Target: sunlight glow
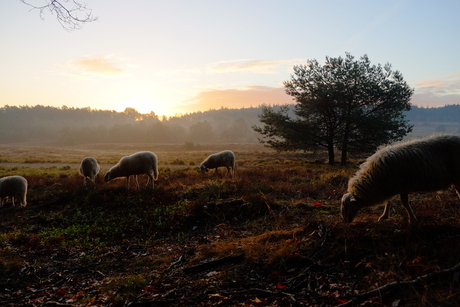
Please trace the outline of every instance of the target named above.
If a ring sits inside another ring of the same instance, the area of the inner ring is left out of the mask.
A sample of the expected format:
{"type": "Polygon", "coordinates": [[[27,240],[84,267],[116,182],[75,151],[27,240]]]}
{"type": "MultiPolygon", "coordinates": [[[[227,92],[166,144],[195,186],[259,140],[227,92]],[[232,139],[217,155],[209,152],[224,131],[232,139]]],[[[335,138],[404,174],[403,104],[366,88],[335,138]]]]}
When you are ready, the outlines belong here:
{"type": "Polygon", "coordinates": [[[127,108],[132,108],[136,109],[139,113],[144,114],[149,114],[153,111],[160,119],[164,115],[169,116],[167,117],[174,115],[168,103],[159,101],[151,97],[143,96],[133,96],[125,99],[120,100],[117,104],[116,111],[123,112],[127,108]]]}

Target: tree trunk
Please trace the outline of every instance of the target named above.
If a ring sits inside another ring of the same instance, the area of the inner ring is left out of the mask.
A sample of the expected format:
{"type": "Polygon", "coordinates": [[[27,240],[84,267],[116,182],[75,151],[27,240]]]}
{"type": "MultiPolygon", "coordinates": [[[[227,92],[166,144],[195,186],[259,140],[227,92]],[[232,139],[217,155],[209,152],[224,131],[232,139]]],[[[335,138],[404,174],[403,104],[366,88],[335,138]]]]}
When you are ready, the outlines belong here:
{"type": "Polygon", "coordinates": [[[328,144],[328,152],[329,162],[328,160],[329,165],[333,165],[335,161],[334,146],[334,145],[333,141],[329,141],[328,144]]]}
{"type": "Polygon", "coordinates": [[[341,155],[341,165],[344,166],[346,165],[347,159],[347,153],[348,147],[347,149],[348,145],[347,147],[348,143],[347,140],[344,139],[343,144],[341,155]]]}
{"type": "Polygon", "coordinates": [[[350,100],[347,105],[347,112],[346,117],[345,128],[342,143],[341,161],[341,165],[344,166],[346,165],[347,159],[348,145],[349,135],[351,123],[351,106],[352,102],[350,100]]]}

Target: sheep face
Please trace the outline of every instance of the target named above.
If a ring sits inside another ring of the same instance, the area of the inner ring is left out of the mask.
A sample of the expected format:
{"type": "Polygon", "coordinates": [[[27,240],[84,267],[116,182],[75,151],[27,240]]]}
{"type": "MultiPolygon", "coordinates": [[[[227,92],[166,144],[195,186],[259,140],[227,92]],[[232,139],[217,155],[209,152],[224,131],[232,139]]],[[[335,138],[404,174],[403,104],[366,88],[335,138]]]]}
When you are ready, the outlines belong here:
{"type": "Polygon", "coordinates": [[[109,171],[105,174],[104,179],[104,181],[107,182],[111,180],[111,178],[112,180],[111,175],[109,171]]]}
{"type": "Polygon", "coordinates": [[[344,223],[350,223],[352,222],[360,207],[359,205],[360,201],[356,199],[356,197],[350,193],[346,193],[348,194],[344,194],[341,201],[341,205],[340,209],[342,218],[344,223]]]}
{"type": "Polygon", "coordinates": [[[205,172],[209,172],[209,169],[203,164],[201,164],[200,167],[201,172],[204,174],[205,172]]]}

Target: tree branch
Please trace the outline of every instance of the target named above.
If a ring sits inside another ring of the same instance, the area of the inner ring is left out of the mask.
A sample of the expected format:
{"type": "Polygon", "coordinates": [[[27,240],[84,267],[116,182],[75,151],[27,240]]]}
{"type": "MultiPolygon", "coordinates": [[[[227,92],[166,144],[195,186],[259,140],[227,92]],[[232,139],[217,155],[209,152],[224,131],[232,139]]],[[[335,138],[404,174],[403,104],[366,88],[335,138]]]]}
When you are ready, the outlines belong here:
{"type": "Polygon", "coordinates": [[[41,6],[37,6],[32,4],[25,0],[21,0],[21,2],[31,7],[31,10],[38,10],[42,19],[45,11],[49,11],[52,15],[55,14],[58,21],[65,30],[70,31],[81,29],[85,23],[92,22],[98,19],[92,15],[92,10],[87,7],[86,4],[73,0],[68,4],[69,0],[46,0],[46,4],[41,6]],[[81,16],[83,13],[83,17],[81,16]]]}

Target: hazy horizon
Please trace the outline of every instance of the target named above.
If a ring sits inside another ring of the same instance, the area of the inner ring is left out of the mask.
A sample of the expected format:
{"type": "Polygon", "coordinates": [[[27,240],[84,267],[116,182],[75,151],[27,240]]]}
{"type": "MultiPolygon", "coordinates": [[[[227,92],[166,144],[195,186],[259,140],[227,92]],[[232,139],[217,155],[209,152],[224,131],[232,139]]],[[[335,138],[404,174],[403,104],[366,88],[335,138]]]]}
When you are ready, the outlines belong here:
{"type": "Polygon", "coordinates": [[[460,41],[454,39],[460,27],[460,21],[456,15],[460,8],[460,3],[447,1],[419,2],[414,0],[381,2],[355,1],[347,2],[325,1],[250,1],[216,2],[211,0],[158,2],[141,0],[133,4],[122,1],[106,2],[93,0],[86,3],[98,20],[84,25],[81,30],[70,32],[64,30],[49,12],[44,12],[42,21],[38,12],[18,1],[5,1],[0,4],[0,36],[3,42],[0,51],[0,105],[42,105],[122,111],[131,107],[144,114],[151,113],[168,116],[212,109],[249,107],[265,104],[281,104],[292,103],[292,98],[284,93],[283,82],[289,80],[294,65],[305,64],[308,59],[324,60],[326,56],[337,57],[349,52],[357,58],[367,53],[372,64],[391,63],[394,70],[399,70],[415,92],[411,102],[417,106],[434,107],[460,103],[460,63],[457,59],[460,41]]]}

